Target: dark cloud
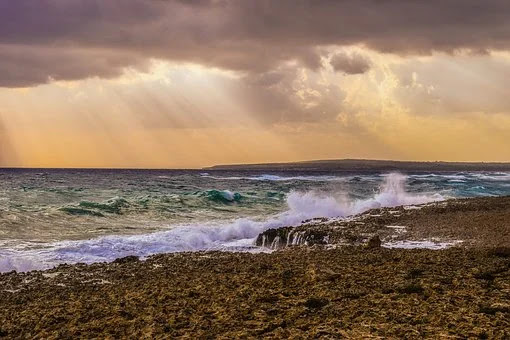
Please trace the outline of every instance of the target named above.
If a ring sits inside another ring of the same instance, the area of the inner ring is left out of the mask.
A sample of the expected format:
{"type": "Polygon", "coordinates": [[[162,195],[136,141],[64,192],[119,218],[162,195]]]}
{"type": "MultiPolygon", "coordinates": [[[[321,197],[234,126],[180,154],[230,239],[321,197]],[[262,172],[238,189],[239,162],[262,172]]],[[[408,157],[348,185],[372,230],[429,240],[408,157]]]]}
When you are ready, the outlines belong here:
{"type": "Polygon", "coordinates": [[[342,72],[348,74],[362,74],[370,69],[370,61],[363,56],[357,53],[353,53],[349,54],[344,52],[334,54],[332,57],[330,63],[336,72],[342,72]]]}
{"type": "Polygon", "coordinates": [[[428,54],[434,51],[452,52],[458,49],[469,49],[476,53],[493,49],[506,50],[510,48],[510,3],[506,0],[438,0],[432,1],[410,0],[278,0],[239,1],[235,0],[32,0],[0,0],[0,86],[28,86],[46,82],[52,79],[78,79],[91,76],[111,77],[117,75],[126,66],[141,67],[151,58],[192,62],[255,74],[265,73],[290,60],[296,61],[313,70],[321,67],[321,58],[317,48],[323,46],[363,45],[379,51],[403,54],[428,54]]]}
{"type": "Polygon", "coordinates": [[[120,75],[125,67],[136,67],[143,70],[147,64],[147,59],[128,53],[124,54],[100,49],[60,49],[41,47],[19,46],[0,46],[0,85],[8,87],[32,86],[52,80],[77,80],[92,76],[113,77],[120,75]]]}

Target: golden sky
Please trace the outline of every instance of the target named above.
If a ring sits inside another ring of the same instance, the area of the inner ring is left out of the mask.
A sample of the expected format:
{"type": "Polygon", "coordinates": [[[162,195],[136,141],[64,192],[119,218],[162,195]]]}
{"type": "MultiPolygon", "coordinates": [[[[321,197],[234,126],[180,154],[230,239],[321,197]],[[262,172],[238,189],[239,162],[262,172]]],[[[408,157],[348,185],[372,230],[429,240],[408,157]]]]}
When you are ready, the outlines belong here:
{"type": "MultiPolygon", "coordinates": [[[[217,164],[289,161],[315,159],[360,158],[413,160],[486,161],[510,161],[510,58],[506,37],[508,32],[497,10],[480,13],[476,23],[485,29],[480,34],[469,25],[460,24],[455,16],[439,17],[435,23],[427,22],[422,11],[436,11],[428,6],[410,9],[409,20],[400,22],[393,7],[377,1],[342,2],[347,8],[327,8],[329,1],[265,2],[265,7],[246,8],[226,0],[186,2],[113,1],[117,6],[94,1],[95,7],[88,8],[86,2],[49,0],[52,6],[21,10],[15,5],[5,11],[12,20],[0,24],[0,166],[49,167],[98,167],[193,168],[217,164]],[[60,25],[48,26],[64,10],[73,20],[60,23],[81,27],[62,34],[60,25]],[[294,3],[292,10],[307,25],[294,27],[283,14],[294,3]],[[17,22],[30,19],[34,28],[16,29],[17,22]],[[188,21],[175,20],[176,10],[188,16],[188,21]],[[310,11],[323,19],[319,23],[307,15],[310,11]],[[31,10],[42,14],[35,19],[28,14],[31,10]],[[371,9],[378,9],[374,17],[367,16],[371,9]],[[96,38],[99,28],[103,29],[100,40],[96,38]]],[[[464,18],[472,16],[467,5],[464,18]]],[[[495,8],[503,2],[494,1],[495,8]]]]}

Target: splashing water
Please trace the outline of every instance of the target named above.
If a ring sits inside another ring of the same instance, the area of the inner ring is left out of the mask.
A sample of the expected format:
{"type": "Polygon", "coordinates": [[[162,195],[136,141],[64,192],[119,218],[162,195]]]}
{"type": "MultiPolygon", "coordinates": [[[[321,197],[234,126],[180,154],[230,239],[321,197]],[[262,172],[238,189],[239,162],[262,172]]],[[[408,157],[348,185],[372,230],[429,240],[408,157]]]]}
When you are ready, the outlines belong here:
{"type": "MultiPolygon", "coordinates": [[[[287,194],[285,203],[286,209],[265,219],[255,218],[237,218],[230,222],[218,221],[174,225],[167,229],[154,232],[131,235],[116,234],[81,240],[65,240],[40,244],[36,246],[29,242],[20,242],[16,246],[0,248],[0,271],[16,270],[20,271],[47,268],[63,263],[112,261],[116,258],[130,255],[145,256],[158,253],[185,251],[208,250],[261,251],[253,245],[253,240],[262,232],[270,228],[299,225],[303,220],[321,217],[344,217],[362,212],[373,208],[420,204],[445,199],[442,195],[435,193],[411,193],[406,191],[406,183],[407,177],[400,174],[389,174],[382,177],[383,182],[371,197],[360,199],[353,199],[344,192],[327,191],[315,189],[306,191],[292,190],[287,194]]],[[[206,199],[224,206],[228,204],[235,205],[242,204],[244,196],[227,190],[209,190],[204,193],[206,199]]],[[[123,208],[132,207],[127,201],[116,198],[113,202],[123,202],[117,205],[111,215],[117,218],[123,214],[123,208]]],[[[110,205],[79,204],[80,207],[93,208],[99,206],[106,215],[109,210],[110,205]]]]}

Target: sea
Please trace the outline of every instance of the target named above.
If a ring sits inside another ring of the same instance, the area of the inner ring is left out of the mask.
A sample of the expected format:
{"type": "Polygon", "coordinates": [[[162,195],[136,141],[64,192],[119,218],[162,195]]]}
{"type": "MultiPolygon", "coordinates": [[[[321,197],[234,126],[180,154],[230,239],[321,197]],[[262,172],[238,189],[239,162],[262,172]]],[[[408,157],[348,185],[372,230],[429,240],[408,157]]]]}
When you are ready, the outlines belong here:
{"type": "Polygon", "coordinates": [[[171,170],[42,169],[0,169],[0,272],[37,270],[50,268],[60,264],[104,262],[131,255],[145,257],[160,253],[210,250],[259,252],[268,250],[254,246],[254,241],[258,234],[270,228],[299,225],[302,221],[318,217],[345,218],[373,208],[420,204],[454,198],[510,195],[510,172],[406,173],[364,172],[360,173],[311,171],[305,172],[171,170]]]}

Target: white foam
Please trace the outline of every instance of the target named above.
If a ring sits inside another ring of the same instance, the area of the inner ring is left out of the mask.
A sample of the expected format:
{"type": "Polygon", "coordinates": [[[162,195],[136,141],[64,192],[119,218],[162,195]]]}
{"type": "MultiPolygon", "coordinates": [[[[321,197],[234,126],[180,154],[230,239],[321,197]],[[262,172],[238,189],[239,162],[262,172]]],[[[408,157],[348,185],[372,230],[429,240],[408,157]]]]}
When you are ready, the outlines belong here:
{"type": "Polygon", "coordinates": [[[424,240],[418,241],[404,240],[402,241],[397,241],[382,243],[382,247],[388,248],[411,249],[427,249],[436,250],[445,249],[456,245],[463,242],[461,241],[457,241],[443,242],[432,240],[424,240]]]}
{"type": "Polygon", "coordinates": [[[408,206],[406,206],[405,205],[404,210],[417,210],[422,209],[422,206],[419,206],[412,205],[408,206]]]}
{"type": "Polygon", "coordinates": [[[404,230],[408,227],[405,226],[393,225],[389,225],[385,227],[388,228],[398,230],[404,230]]]}
{"type": "Polygon", "coordinates": [[[360,213],[372,208],[389,207],[411,204],[419,204],[443,199],[440,195],[434,194],[415,195],[405,192],[404,187],[406,177],[398,174],[390,174],[385,177],[385,181],[379,192],[371,199],[350,201],[340,194],[336,197],[315,192],[291,192],[287,198],[288,210],[265,221],[259,221],[243,218],[224,224],[209,224],[177,226],[169,230],[148,234],[126,236],[122,235],[108,236],[89,240],[56,242],[43,249],[18,249],[0,250],[0,273],[12,270],[23,271],[48,268],[60,263],[94,262],[111,261],[117,258],[132,255],[143,257],[158,253],[205,250],[234,250],[249,249],[258,234],[270,228],[299,225],[304,220],[321,217],[344,217],[360,213]]]}
{"type": "Polygon", "coordinates": [[[283,176],[267,174],[261,174],[263,175],[246,177],[232,176],[205,176],[212,179],[223,180],[242,180],[265,181],[344,181],[352,178],[352,176],[329,176],[325,175],[315,176],[283,176]]]}
{"type": "Polygon", "coordinates": [[[405,226],[393,225],[389,225],[385,228],[393,229],[396,234],[402,234],[407,233],[407,227],[405,226]]]}
{"type": "Polygon", "coordinates": [[[235,198],[234,193],[228,190],[224,190],[220,192],[220,193],[222,197],[229,201],[234,201],[235,198]]]}
{"type": "Polygon", "coordinates": [[[510,173],[508,172],[492,172],[490,173],[474,173],[473,176],[474,177],[481,180],[494,181],[510,181],[510,173]]]}

